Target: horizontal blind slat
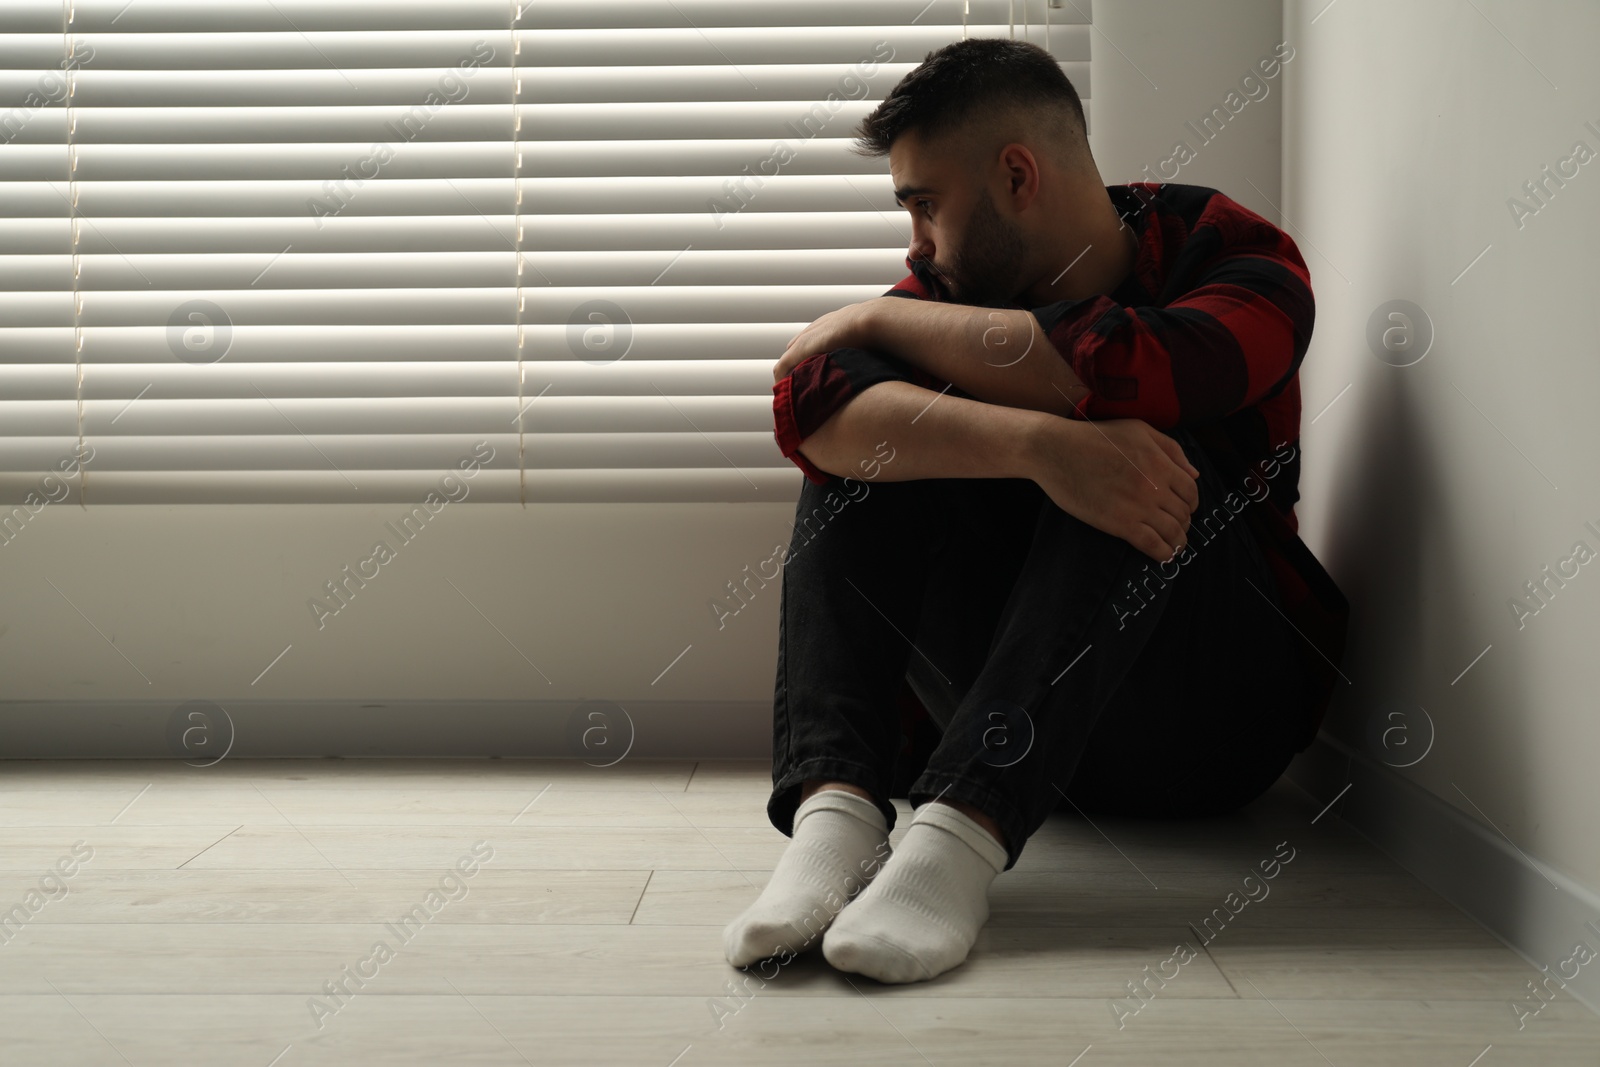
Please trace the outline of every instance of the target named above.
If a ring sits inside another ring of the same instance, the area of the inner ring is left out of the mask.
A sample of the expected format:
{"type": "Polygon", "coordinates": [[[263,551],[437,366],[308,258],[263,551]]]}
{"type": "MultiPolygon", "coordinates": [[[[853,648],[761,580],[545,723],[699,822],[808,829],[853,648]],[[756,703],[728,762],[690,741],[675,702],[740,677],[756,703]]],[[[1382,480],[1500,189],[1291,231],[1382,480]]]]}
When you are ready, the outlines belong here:
{"type": "MultiPolygon", "coordinates": [[[[288,24],[307,31],[363,27],[432,30],[468,25],[504,25],[509,8],[503,0],[453,0],[448,5],[431,0],[236,0],[223,5],[211,0],[139,0],[135,6],[124,0],[74,0],[74,27],[82,31],[120,30],[131,33],[192,30],[242,32],[279,29],[288,24]]],[[[597,28],[677,28],[685,25],[781,27],[802,23],[833,25],[909,23],[960,27],[963,16],[963,0],[808,0],[805,5],[753,3],[749,0],[677,0],[664,6],[657,0],[543,0],[522,5],[518,25],[526,29],[597,28]]],[[[8,0],[0,27],[7,32],[44,32],[61,27],[60,0],[8,0]]],[[[1089,22],[1093,0],[1080,0],[1051,11],[1035,0],[1032,23],[1037,32],[1045,15],[1057,27],[1089,22]]],[[[970,20],[1005,25],[1009,8],[1007,0],[970,0],[970,20]]]]}
{"type": "MultiPolygon", "coordinates": [[[[86,403],[141,399],[148,393],[152,403],[241,398],[260,404],[263,395],[285,403],[307,401],[423,399],[457,397],[518,397],[515,361],[432,361],[411,362],[229,363],[198,365],[179,362],[86,365],[82,393],[86,403]]],[[[565,406],[611,396],[660,400],[661,396],[718,396],[767,402],[760,394],[771,386],[770,359],[721,360],[682,359],[648,362],[526,361],[522,371],[523,394],[535,394],[565,406]]],[[[75,367],[0,364],[1,403],[10,418],[28,418],[28,402],[74,399],[75,367]]]]}
{"type": "MultiPolygon", "coordinates": [[[[78,182],[170,181],[258,181],[262,179],[314,179],[327,185],[342,180],[342,189],[323,188],[315,195],[332,214],[364,201],[377,187],[397,179],[442,178],[447,186],[465,179],[500,178],[509,190],[515,162],[509,145],[492,141],[453,142],[273,144],[268,151],[249,144],[85,144],[77,148],[78,182]]],[[[790,174],[881,174],[884,163],[852,153],[853,136],[813,136],[788,140],[784,152],[774,148],[780,138],[704,138],[518,142],[522,155],[521,178],[596,175],[664,176],[765,174],[775,166],[790,174]]],[[[66,157],[56,145],[54,150],[0,155],[0,178],[48,183],[65,176],[66,157]]],[[[48,213],[65,210],[45,198],[48,213]]]]}
{"type": "MultiPolygon", "coordinates": [[[[527,433],[624,434],[651,433],[740,432],[771,436],[770,400],[757,396],[693,396],[563,397],[547,393],[521,402],[514,393],[501,397],[313,398],[171,400],[146,397],[85,402],[83,432],[101,441],[162,437],[178,445],[189,440],[198,454],[219,440],[277,437],[288,443],[307,435],[320,439],[421,436],[472,433],[516,434],[518,410],[525,412],[520,426],[527,433]]],[[[72,400],[53,402],[0,401],[7,420],[6,445],[74,432],[76,413],[68,408],[72,400]]],[[[387,464],[370,460],[362,465],[379,467],[387,464]]]]}
{"type": "MultiPolygon", "coordinates": [[[[465,363],[495,359],[516,360],[518,326],[476,323],[445,325],[411,324],[234,325],[224,360],[232,364],[302,365],[314,376],[325,361],[414,362],[446,361],[465,363]]],[[[680,360],[714,362],[743,360],[762,355],[767,370],[807,320],[759,322],[631,323],[624,359],[630,364],[680,360]]],[[[33,386],[11,376],[21,369],[72,373],[77,356],[75,334],[71,325],[0,328],[0,381],[8,382],[7,391],[33,386]]],[[[102,367],[173,359],[166,325],[83,327],[81,357],[95,375],[102,367]]],[[[572,359],[586,360],[586,354],[565,323],[522,325],[524,361],[528,367],[572,359]]],[[[620,372],[622,362],[596,360],[620,372]]],[[[73,378],[62,379],[70,396],[73,378]]],[[[604,389],[600,380],[584,387],[604,389]]]]}
{"type": "MultiPolygon", "coordinates": [[[[557,252],[574,254],[693,250],[706,253],[764,253],[783,258],[812,251],[893,248],[902,256],[910,236],[910,221],[892,207],[853,198],[843,185],[831,198],[817,197],[817,211],[749,211],[718,217],[704,211],[646,214],[521,216],[523,248],[528,255],[557,252]],[[823,210],[827,198],[847,208],[852,202],[878,210],[823,210]]],[[[81,256],[219,253],[223,252],[280,254],[288,247],[299,255],[379,252],[433,254],[450,251],[488,251],[511,257],[513,218],[479,219],[469,216],[342,216],[317,218],[189,218],[181,229],[166,220],[96,217],[81,226],[77,246],[81,256]]],[[[0,256],[72,255],[73,237],[68,219],[24,219],[0,229],[0,256]]]]}
{"type": "MultiPolygon", "coordinates": [[[[446,79],[451,67],[364,68],[346,71],[299,68],[267,70],[110,70],[86,66],[76,70],[73,107],[185,107],[200,101],[211,107],[415,105],[436,91],[449,98],[462,92],[446,79]]],[[[518,67],[519,99],[525,104],[668,102],[804,101],[806,108],[833,93],[848,99],[879,99],[917,64],[913,62],[880,63],[869,73],[857,62],[762,64],[758,84],[728,65],[570,66],[554,69],[518,67]]],[[[60,63],[59,37],[39,48],[40,68],[0,70],[0,108],[23,105],[32,93],[47,101],[60,94],[49,81],[41,91],[41,79],[60,63]]],[[[459,78],[475,103],[509,103],[511,82],[500,73],[482,68],[470,80],[459,78]]],[[[1089,63],[1073,62],[1062,65],[1083,98],[1090,96],[1089,63]]]]}
{"type": "MultiPolygon", "coordinates": [[[[275,293],[250,290],[193,290],[180,294],[127,291],[106,291],[82,294],[81,326],[165,325],[179,304],[203,299],[221,308],[232,324],[503,324],[516,322],[518,290],[510,288],[394,289],[293,290],[275,293]]],[[[813,285],[685,287],[665,286],[600,286],[522,290],[528,310],[523,322],[564,323],[577,305],[598,299],[620,304],[633,322],[808,322],[837,307],[882,295],[882,286],[813,285]]],[[[73,324],[73,294],[66,292],[0,293],[0,326],[61,326],[73,324]]]]}
{"type": "MultiPolygon", "coordinates": [[[[84,65],[94,70],[211,70],[334,69],[349,72],[372,68],[505,68],[516,47],[518,67],[674,65],[732,65],[757,86],[762,65],[808,63],[881,63],[921,56],[955,39],[948,25],[918,25],[784,26],[781,33],[765,26],[697,27],[681,24],[652,28],[646,33],[621,29],[518,29],[514,36],[502,25],[416,30],[373,29],[297,31],[280,23],[280,29],[243,32],[75,32],[81,53],[90,57],[84,65]]],[[[0,51],[16,57],[8,66],[43,69],[57,65],[62,57],[59,33],[52,52],[49,33],[0,35],[0,51]]],[[[1089,27],[1063,25],[1052,37],[1052,52],[1059,60],[1083,62],[1089,60],[1089,27]]],[[[970,37],[1006,37],[1011,29],[1005,22],[969,24],[970,37]]]]}
{"type": "MultiPolygon", "coordinates": [[[[397,523],[432,492],[448,500],[449,487],[441,484],[446,473],[469,490],[463,500],[481,503],[670,503],[793,503],[804,474],[780,456],[781,466],[766,463],[748,468],[695,466],[680,468],[479,470],[470,480],[455,468],[419,471],[89,471],[87,498],[98,505],[147,504],[401,504],[391,521],[397,523]]],[[[30,518],[15,507],[31,499],[30,513],[56,498],[42,489],[41,475],[0,473],[0,502],[14,507],[0,515],[9,530],[24,528],[30,518]]],[[[68,491],[60,503],[77,503],[82,492],[76,479],[59,479],[68,491]]],[[[449,505],[439,505],[441,516],[449,505]]]]}
{"type": "MultiPolygon", "coordinates": [[[[91,479],[105,472],[172,471],[359,471],[451,468],[481,440],[495,451],[491,466],[517,465],[518,441],[515,431],[473,430],[459,433],[351,434],[194,435],[181,437],[94,434],[92,455],[85,464],[91,479]]],[[[706,466],[771,467],[788,461],[773,452],[770,428],[754,431],[645,431],[529,432],[524,436],[523,463],[527,470],[540,470],[706,466]]],[[[57,437],[0,438],[7,454],[19,461],[10,473],[56,470],[58,457],[70,453],[77,438],[63,434],[57,437]]]]}
{"type": "Polygon", "coordinates": [[[201,288],[253,288],[266,293],[283,290],[315,289],[515,287],[518,260],[537,284],[566,288],[598,286],[648,286],[667,278],[676,286],[870,284],[886,288],[903,276],[904,249],[886,248],[705,251],[692,249],[593,251],[499,251],[302,253],[291,251],[249,253],[81,254],[75,263],[71,256],[0,256],[0,289],[14,292],[80,289],[84,294],[149,286],[178,293],[201,288]]]}

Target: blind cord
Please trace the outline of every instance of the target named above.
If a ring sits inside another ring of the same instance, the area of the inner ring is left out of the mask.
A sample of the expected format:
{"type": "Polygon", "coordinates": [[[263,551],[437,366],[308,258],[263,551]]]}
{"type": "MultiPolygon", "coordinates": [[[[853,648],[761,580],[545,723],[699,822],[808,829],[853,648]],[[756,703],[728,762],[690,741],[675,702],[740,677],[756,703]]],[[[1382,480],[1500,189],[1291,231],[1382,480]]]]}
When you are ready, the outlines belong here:
{"type": "Polygon", "coordinates": [[[521,155],[520,142],[521,122],[520,106],[520,81],[517,70],[517,61],[520,50],[520,40],[517,35],[517,26],[521,13],[520,0],[509,0],[510,22],[509,75],[512,119],[512,169],[514,210],[513,221],[513,244],[516,272],[517,406],[519,480],[519,500],[523,509],[527,508],[526,497],[525,434],[524,421],[526,414],[523,404],[525,328],[523,321],[524,301],[521,211],[522,191],[520,180],[521,155]]]}
{"type": "MultiPolygon", "coordinates": [[[[66,80],[66,143],[68,170],[69,225],[71,236],[71,256],[76,408],[78,446],[76,454],[81,459],[84,454],[84,381],[81,276],[81,224],[78,212],[78,193],[76,185],[77,154],[74,141],[75,119],[72,109],[72,100],[75,90],[75,41],[73,35],[75,12],[73,0],[63,0],[63,68],[66,80]]],[[[86,511],[87,467],[81,461],[75,464],[79,478],[80,508],[86,511]]]]}

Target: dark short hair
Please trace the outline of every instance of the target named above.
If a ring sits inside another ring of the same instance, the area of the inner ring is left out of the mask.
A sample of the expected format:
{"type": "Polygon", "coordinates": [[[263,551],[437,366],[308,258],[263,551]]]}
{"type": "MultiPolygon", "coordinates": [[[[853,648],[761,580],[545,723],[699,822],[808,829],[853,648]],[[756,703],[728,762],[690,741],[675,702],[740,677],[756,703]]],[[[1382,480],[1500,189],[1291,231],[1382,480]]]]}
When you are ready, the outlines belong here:
{"type": "Polygon", "coordinates": [[[868,156],[886,156],[892,144],[910,129],[925,137],[934,137],[965,126],[970,120],[1009,107],[1020,107],[1041,115],[1066,110],[1077,125],[1070,135],[1081,138],[1087,130],[1080,96],[1055,58],[1046,50],[1030,42],[1005,38],[974,38],[957,41],[927,54],[924,61],[906,75],[858,126],[855,153],[868,156]]]}

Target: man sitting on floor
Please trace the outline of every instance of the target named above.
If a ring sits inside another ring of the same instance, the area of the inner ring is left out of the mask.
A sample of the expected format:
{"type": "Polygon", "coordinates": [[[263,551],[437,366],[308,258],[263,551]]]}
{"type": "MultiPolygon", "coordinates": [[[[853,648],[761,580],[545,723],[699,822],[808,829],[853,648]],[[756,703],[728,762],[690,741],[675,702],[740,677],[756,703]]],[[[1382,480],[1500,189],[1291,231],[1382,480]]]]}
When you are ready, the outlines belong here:
{"type": "Polygon", "coordinates": [[[1212,188],[1171,184],[1104,185],[1090,152],[1080,99],[1053,56],[1025,41],[971,38],[930,53],[861,124],[861,150],[887,158],[897,200],[911,213],[910,275],[882,296],[823,316],[795,337],[774,368],[775,435],[782,452],[806,473],[782,584],[770,822],[792,839],[762,894],[725,929],[725,955],[736,966],[803,950],[821,933],[830,964],[888,982],[925,981],[963,962],[988,916],[987,889],[1059,804],[1105,813],[1174,817],[1226,813],[1262,794],[1317,733],[1343,648],[1347,604],[1296,533],[1301,367],[1315,313],[1307,266],[1287,234],[1212,188]],[[944,732],[908,795],[916,816],[885,863],[896,811],[887,795],[901,741],[895,696],[906,681],[944,732]]]}

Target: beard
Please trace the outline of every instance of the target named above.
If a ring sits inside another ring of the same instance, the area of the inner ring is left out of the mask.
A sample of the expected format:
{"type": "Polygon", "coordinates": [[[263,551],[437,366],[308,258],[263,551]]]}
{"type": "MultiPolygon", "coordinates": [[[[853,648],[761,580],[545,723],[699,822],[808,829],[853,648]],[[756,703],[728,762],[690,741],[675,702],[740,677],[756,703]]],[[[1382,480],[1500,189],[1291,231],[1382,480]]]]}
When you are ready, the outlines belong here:
{"type": "Polygon", "coordinates": [[[942,276],[956,302],[978,306],[1010,302],[1016,295],[1019,276],[1026,251],[1026,243],[1020,230],[999,215],[989,191],[985,189],[973,210],[961,243],[954,252],[952,266],[942,276]]]}

